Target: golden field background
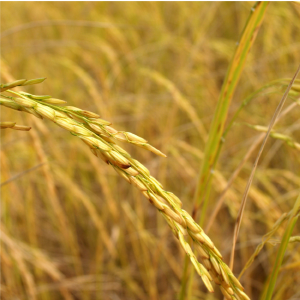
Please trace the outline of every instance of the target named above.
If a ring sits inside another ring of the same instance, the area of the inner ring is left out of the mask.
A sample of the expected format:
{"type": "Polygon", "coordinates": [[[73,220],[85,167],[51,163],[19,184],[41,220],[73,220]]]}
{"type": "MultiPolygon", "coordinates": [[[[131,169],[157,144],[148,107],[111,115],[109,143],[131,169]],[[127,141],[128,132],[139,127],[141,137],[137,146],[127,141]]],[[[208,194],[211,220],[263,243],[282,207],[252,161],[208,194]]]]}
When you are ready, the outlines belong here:
{"type": "MultiPolygon", "coordinates": [[[[165,159],[137,147],[123,145],[130,154],[144,164],[159,181],[182,200],[184,209],[191,213],[205,142],[204,134],[196,124],[202,123],[208,133],[226,71],[254,2],[223,3],[219,2],[133,2],[119,3],[97,2],[1,2],[1,82],[24,78],[48,77],[43,84],[21,88],[25,91],[67,100],[69,105],[99,113],[103,119],[111,121],[116,129],[132,132],[145,138],[169,157],[165,159]]],[[[5,183],[1,188],[1,291],[3,299],[175,299],[179,294],[184,265],[184,254],[165,221],[140,193],[117,175],[114,170],[92,155],[83,143],[56,125],[4,107],[1,111],[1,120],[32,126],[31,132],[1,130],[1,182],[5,183]]],[[[239,274],[261,240],[283,213],[290,211],[300,190],[300,153],[281,141],[270,138],[259,164],[246,208],[237,246],[234,273],[239,274]]],[[[300,62],[300,4],[279,2],[269,4],[263,23],[249,55],[229,111],[229,120],[244,99],[270,81],[292,77],[300,62]]],[[[204,228],[208,223],[218,199],[232,174],[259,133],[244,124],[268,125],[284,91],[280,87],[273,92],[254,98],[242,111],[227,137],[216,169],[204,228]]],[[[258,150],[255,150],[226,195],[225,202],[208,234],[222,253],[225,261],[229,261],[234,224],[245,187],[258,150]]],[[[263,292],[279,246],[267,243],[252,265],[242,277],[241,281],[251,299],[258,299],[263,292]]],[[[273,299],[300,299],[298,288],[300,281],[299,244],[293,243],[288,246],[273,299]]],[[[299,106],[288,113],[276,127],[276,131],[292,136],[294,140],[299,141],[299,106]]],[[[217,286],[214,294],[207,293],[200,279],[195,275],[191,299],[223,299],[217,286]]],[[[273,238],[280,239],[284,231],[284,223],[273,238]]],[[[293,235],[300,234],[297,224],[293,235]]],[[[288,98],[286,107],[294,100],[288,98]]]]}

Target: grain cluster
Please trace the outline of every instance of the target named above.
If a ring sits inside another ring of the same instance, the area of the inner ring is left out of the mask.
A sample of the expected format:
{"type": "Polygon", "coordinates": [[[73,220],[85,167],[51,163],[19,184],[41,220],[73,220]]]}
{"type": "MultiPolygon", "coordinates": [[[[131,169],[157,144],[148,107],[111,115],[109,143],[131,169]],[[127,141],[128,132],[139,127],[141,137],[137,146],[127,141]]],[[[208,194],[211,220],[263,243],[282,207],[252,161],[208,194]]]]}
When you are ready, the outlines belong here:
{"type": "MultiPolygon", "coordinates": [[[[65,101],[46,95],[35,95],[24,92],[17,92],[9,89],[13,87],[42,82],[45,79],[26,80],[24,79],[1,85],[1,91],[5,91],[11,95],[1,94],[0,104],[9,108],[29,113],[38,118],[50,120],[79,138],[88,146],[93,154],[115,169],[118,174],[139,190],[145,197],[164,217],[187,255],[209,291],[214,292],[212,282],[219,285],[226,299],[236,299],[241,300],[250,298],[243,291],[242,285],[222,259],[222,255],[202,229],[193,219],[188,212],[182,209],[182,203],[178,197],[165,189],[159,181],[152,177],[149,171],[143,164],[131,157],[132,156],[116,143],[120,141],[130,143],[164,157],[165,155],[142,138],[132,133],[114,129],[108,121],[102,119],[95,113],[71,106],[58,106],[65,104],[65,101]],[[188,244],[189,236],[193,245],[188,244]],[[190,247],[194,246],[195,251],[190,247]]],[[[14,123],[10,122],[9,126],[14,127],[14,123]]]]}

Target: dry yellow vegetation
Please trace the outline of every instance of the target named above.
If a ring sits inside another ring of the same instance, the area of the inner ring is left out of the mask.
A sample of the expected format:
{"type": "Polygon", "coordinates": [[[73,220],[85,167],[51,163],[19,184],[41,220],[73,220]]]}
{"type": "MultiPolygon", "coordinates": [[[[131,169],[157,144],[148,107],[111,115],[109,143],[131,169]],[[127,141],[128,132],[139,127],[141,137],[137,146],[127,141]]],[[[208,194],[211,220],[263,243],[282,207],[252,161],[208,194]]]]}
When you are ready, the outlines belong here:
{"type": "MultiPolygon", "coordinates": [[[[122,147],[144,165],[137,165],[127,156],[132,167],[125,174],[123,168],[129,161],[115,152],[107,160],[116,167],[118,172],[93,155],[83,143],[62,128],[73,131],[75,122],[68,120],[60,127],[45,118],[40,121],[39,113],[52,114],[41,105],[35,110],[31,104],[42,99],[25,100],[29,115],[1,106],[1,148],[1,296],[5,299],[207,299],[222,299],[221,290],[213,284],[214,293],[209,293],[198,276],[194,276],[184,254],[190,252],[179,233],[180,244],[174,237],[166,221],[133,185],[145,192],[145,184],[159,185],[156,180],[145,175],[135,178],[138,167],[141,175],[148,170],[165,188],[180,197],[187,215],[176,208],[176,214],[155,198],[148,197],[163,214],[189,229],[193,226],[188,214],[195,216],[222,255],[225,263],[229,264],[234,227],[246,185],[262,139],[279,102],[300,61],[300,5],[296,3],[270,3],[247,58],[229,108],[225,126],[226,135],[216,164],[211,172],[211,189],[202,188],[198,179],[200,168],[207,154],[207,145],[212,137],[210,128],[226,73],[254,3],[188,2],[1,2],[1,84],[18,79],[48,77],[43,83],[13,88],[16,92],[22,91],[36,95],[52,95],[43,99],[51,105],[65,105],[76,114],[76,108],[81,108],[86,116],[94,119],[100,117],[113,123],[113,128],[105,125],[122,147]],[[203,189],[207,200],[200,206],[197,197],[203,189]],[[131,186],[119,177],[120,172],[123,177],[130,176],[131,186]],[[154,155],[160,153],[149,144],[166,154],[167,158],[154,155]],[[64,99],[66,104],[55,98],[64,99]]],[[[299,213],[296,200],[300,191],[299,121],[300,105],[300,82],[298,78],[290,91],[284,108],[263,152],[249,194],[236,247],[233,273],[237,276],[244,270],[240,281],[251,299],[269,299],[269,286],[277,280],[272,299],[298,299],[300,278],[299,251],[299,224],[294,224],[299,213]],[[282,265],[274,281],[272,270],[282,265]],[[287,239],[287,249],[281,253],[283,242],[287,239]],[[278,265],[279,256],[284,254],[284,261],[278,265]],[[288,237],[294,225],[293,237],[288,237]]],[[[210,254],[204,263],[206,269],[220,270],[222,279],[221,262],[210,254]]],[[[238,284],[236,280],[232,299],[242,299],[243,295],[234,290],[238,284]]],[[[230,298],[230,286],[222,282],[223,292],[230,298]]],[[[202,257],[208,253],[196,247],[202,257]]],[[[90,146],[94,142],[87,137],[86,141],[90,146]]],[[[210,288],[205,275],[204,283],[210,288]]],[[[79,134],[88,132],[81,128],[79,134]]]]}

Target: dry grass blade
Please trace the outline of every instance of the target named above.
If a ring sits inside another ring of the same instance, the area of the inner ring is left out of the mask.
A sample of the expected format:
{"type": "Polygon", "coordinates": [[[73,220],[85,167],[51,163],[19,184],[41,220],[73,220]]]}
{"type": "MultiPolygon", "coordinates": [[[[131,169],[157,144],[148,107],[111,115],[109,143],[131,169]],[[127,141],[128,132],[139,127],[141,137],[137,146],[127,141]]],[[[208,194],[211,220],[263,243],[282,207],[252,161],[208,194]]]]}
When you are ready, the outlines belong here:
{"type": "Polygon", "coordinates": [[[231,254],[230,261],[229,265],[231,269],[233,268],[235,248],[243,215],[248,195],[253,179],[259,160],[271,131],[282,108],[284,104],[290,90],[300,70],[300,66],[299,66],[294,76],[286,90],[273,116],[268,129],[258,154],[253,166],[247,185],[243,196],[240,208],[238,214],[234,230],[233,238],[233,242],[231,254]]]}
{"type": "Polygon", "coordinates": [[[276,232],[282,223],[290,216],[291,212],[289,214],[285,213],[280,217],[269,232],[263,236],[262,241],[256,248],[254,252],[245,265],[239,276],[240,279],[244,273],[251,265],[257,256],[263,248],[266,242],[268,242],[271,238],[276,232]]]}
{"type": "MultiPolygon", "coordinates": [[[[258,146],[263,139],[265,134],[261,134],[251,145],[251,146],[236,169],[232,174],[229,179],[225,188],[222,192],[216,204],[207,224],[205,229],[208,233],[210,229],[215,220],[216,217],[220,210],[225,199],[225,196],[229,190],[232,185],[234,181],[237,177],[245,164],[250,157],[253,152],[258,146]]],[[[297,103],[293,102],[295,103],[290,104],[283,112],[279,114],[278,118],[276,120],[275,124],[283,117],[287,114],[297,106],[297,103]]]]}
{"type": "Polygon", "coordinates": [[[20,173],[5,181],[1,183],[0,182],[0,187],[2,187],[11,182],[23,176],[28,173],[33,171],[37,169],[46,163],[44,162],[42,163],[41,163],[27,170],[22,172],[23,173],[20,173]]]}

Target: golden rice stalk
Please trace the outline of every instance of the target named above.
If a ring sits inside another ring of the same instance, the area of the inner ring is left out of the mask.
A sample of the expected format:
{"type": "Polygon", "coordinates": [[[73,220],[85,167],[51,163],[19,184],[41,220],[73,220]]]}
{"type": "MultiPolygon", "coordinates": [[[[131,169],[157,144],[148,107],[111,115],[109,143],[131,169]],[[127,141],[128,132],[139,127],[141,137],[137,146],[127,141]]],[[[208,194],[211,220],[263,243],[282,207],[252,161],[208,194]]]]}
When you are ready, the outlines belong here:
{"type": "Polygon", "coordinates": [[[149,170],[136,160],[131,158],[130,154],[114,143],[114,140],[123,140],[143,147],[159,155],[163,155],[160,151],[149,145],[147,141],[130,133],[117,131],[107,125],[109,122],[101,120],[95,114],[72,107],[60,107],[29,96],[24,93],[20,93],[6,90],[18,97],[9,97],[1,94],[0,104],[15,109],[31,113],[37,117],[48,119],[60,126],[81,139],[88,145],[92,153],[113,167],[117,173],[142,192],[142,193],[164,216],[183,249],[189,257],[197,272],[201,277],[208,290],[212,293],[213,289],[211,282],[213,280],[217,284],[221,286],[225,297],[233,299],[250,299],[243,292],[243,288],[230,269],[222,260],[222,256],[209,237],[205,234],[203,230],[185,210],[181,209],[181,201],[173,194],[165,190],[161,184],[155,178],[151,176],[149,170]],[[191,237],[197,251],[201,258],[202,264],[200,264],[190,246],[184,237],[188,235],[191,237]]]}
{"type": "MultiPolygon", "coordinates": [[[[1,104],[5,106],[9,106],[14,109],[28,112],[33,114],[37,117],[42,117],[49,118],[49,111],[41,108],[39,114],[36,109],[32,113],[32,107],[38,104],[47,104],[50,108],[53,104],[57,110],[67,115],[72,119],[81,123],[88,129],[101,136],[106,141],[113,142],[113,140],[127,142],[143,148],[156,154],[163,157],[167,156],[151,145],[144,139],[130,132],[119,131],[109,126],[111,123],[105,120],[100,119],[99,115],[89,111],[83,110],[79,108],[71,106],[66,106],[59,108],[55,105],[61,105],[66,103],[66,101],[54,98],[49,95],[34,95],[23,91],[18,93],[5,89],[10,93],[18,95],[17,103],[13,103],[8,100],[12,97],[1,95],[6,98],[1,98],[1,104]]],[[[16,81],[11,85],[15,86],[16,82],[23,82],[21,81],[16,81]]],[[[5,84],[0,86],[6,86],[5,84]]]]}

